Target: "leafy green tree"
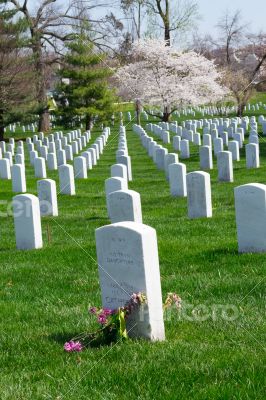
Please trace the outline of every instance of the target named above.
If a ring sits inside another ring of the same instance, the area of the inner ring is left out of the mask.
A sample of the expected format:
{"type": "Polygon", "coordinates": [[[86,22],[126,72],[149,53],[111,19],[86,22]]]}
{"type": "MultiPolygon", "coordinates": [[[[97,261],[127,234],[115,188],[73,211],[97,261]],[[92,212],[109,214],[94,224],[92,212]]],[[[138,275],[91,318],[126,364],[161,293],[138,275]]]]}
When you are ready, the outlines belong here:
{"type": "Polygon", "coordinates": [[[26,51],[22,49],[24,41],[25,30],[27,28],[22,19],[13,20],[14,12],[9,10],[1,10],[0,13],[0,140],[4,140],[4,130],[7,125],[11,123],[25,120],[25,115],[28,114],[35,104],[36,93],[32,87],[32,81],[34,81],[35,75],[32,66],[32,61],[31,56],[26,51]]]}
{"type": "Polygon", "coordinates": [[[84,31],[80,34],[75,35],[73,39],[68,45],[68,52],[65,54],[63,67],[59,73],[62,81],[58,88],[61,93],[61,105],[58,112],[63,116],[63,121],[64,125],[69,125],[75,123],[78,118],[85,123],[86,129],[90,129],[95,119],[104,122],[109,118],[113,111],[113,106],[115,98],[114,92],[109,88],[108,79],[114,72],[106,63],[104,54],[97,52],[94,47],[88,35],[84,31]]]}
{"type": "Polygon", "coordinates": [[[23,48],[29,50],[32,56],[32,64],[36,73],[35,78],[32,82],[32,86],[36,92],[37,106],[36,111],[39,115],[39,131],[46,132],[50,130],[50,115],[47,96],[48,85],[47,78],[47,70],[52,64],[56,64],[59,58],[62,54],[62,50],[72,31],[74,26],[83,20],[83,15],[85,8],[91,10],[99,6],[96,1],[84,1],[72,0],[64,2],[57,0],[41,0],[37,1],[21,0],[0,0],[0,12],[15,26],[18,20],[26,29],[23,38],[23,48]]]}

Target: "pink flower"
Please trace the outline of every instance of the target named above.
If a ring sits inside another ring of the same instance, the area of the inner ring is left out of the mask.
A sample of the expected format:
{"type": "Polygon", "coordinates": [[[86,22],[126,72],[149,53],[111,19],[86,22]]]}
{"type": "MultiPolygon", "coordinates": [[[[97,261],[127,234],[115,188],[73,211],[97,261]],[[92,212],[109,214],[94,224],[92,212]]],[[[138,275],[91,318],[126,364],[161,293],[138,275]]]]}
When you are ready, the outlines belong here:
{"type": "Polygon", "coordinates": [[[111,315],[115,312],[111,309],[105,308],[103,310],[103,314],[107,316],[111,315]]]}
{"type": "Polygon", "coordinates": [[[75,342],[76,341],[69,341],[71,342],[66,342],[64,345],[64,350],[68,352],[78,352],[82,351],[82,345],[79,341],[75,342]]]}
{"type": "Polygon", "coordinates": [[[131,297],[132,302],[137,304],[139,300],[138,295],[139,294],[133,293],[131,297]]]}
{"type": "Polygon", "coordinates": [[[173,300],[177,308],[181,308],[181,305],[182,301],[180,297],[176,294],[174,292],[173,296],[173,300]]]}
{"type": "Polygon", "coordinates": [[[107,319],[105,314],[101,313],[102,314],[99,314],[98,318],[98,322],[103,325],[107,322],[107,319]]]}
{"type": "Polygon", "coordinates": [[[91,307],[89,310],[90,313],[92,314],[96,314],[97,310],[97,308],[95,307],[91,307]]]}

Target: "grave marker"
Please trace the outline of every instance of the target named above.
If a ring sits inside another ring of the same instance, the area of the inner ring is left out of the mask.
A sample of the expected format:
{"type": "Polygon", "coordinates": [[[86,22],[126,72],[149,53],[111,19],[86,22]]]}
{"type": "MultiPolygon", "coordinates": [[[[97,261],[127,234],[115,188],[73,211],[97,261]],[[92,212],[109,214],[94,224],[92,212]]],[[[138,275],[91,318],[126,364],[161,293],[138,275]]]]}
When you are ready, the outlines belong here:
{"type": "Polygon", "coordinates": [[[153,228],[139,223],[131,222],[122,222],[100,228],[96,230],[96,237],[97,255],[102,297],[102,304],[104,308],[115,309],[125,306],[133,293],[144,293],[147,297],[147,304],[143,306],[145,312],[136,311],[131,314],[127,320],[127,328],[129,337],[141,337],[151,340],[165,340],[163,314],[158,252],[156,232],[153,228]]]}

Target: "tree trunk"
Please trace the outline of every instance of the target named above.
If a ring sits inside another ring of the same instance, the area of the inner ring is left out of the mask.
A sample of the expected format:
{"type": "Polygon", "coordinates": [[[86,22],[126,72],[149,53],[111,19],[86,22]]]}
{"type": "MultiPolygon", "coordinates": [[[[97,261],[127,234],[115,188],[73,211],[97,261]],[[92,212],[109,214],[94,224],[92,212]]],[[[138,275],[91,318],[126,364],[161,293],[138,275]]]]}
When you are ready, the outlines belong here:
{"type": "Polygon", "coordinates": [[[48,132],[50,129],[50,115],[48,107],[47,109],[44,109],[40,114],[39,118],[39,122],[38,126],[39,132],[48,132]]]}
{"type": "Polygon", "coordinates": [[[164,37],[166,44],[166,46],[170,46],[170,31],[168,23],[166,23],[165,26],[165,32],[164,37]]]}
{"type": "Polygon", "coordinates": [[[242,117],[243,116],[243,112],[245,107],[245,104],[243,103],[239,103],[238,106],[237,111],[237,115],[238,117],[242,117]]]}
{"type": "Polygon", "coordinates": [[[140,39],[141,35],[141,5],[139,2],[138,9],[138,20],[137,35],[138,39],[140,39]]]}
{"type": "Polygon", "coordinates": [[[3,141],[4,139],[4,128],[5,128],[4,124],[3,111],[4,110],[0,109],[0,141],[3,141]]]}
{"type": "Polygon", "coordinates": [[[168,106],[164,106],[164,109],[162,119],[163,122],[169,122],[171,114],[171,112],[169,112],[169,108],[168,106]]]}
{"type": "MultiPolygon", "coordinates": [[[[170,46],[171,45],[170,38],[170,17],[169,4],[169,0],[165,0],[165,13],[162,19],[163,19],[165,31],[165,38],[166,46],[170,46]]],[[[161,14],[163,14],[161,9],[160,7],[161,14]]]]}
{"type": "Polygon", "coordinates": [[[136,107],[137,123],[139,125],[141,125],[140,115],[141,113],[141,104],[139,99],[137,99],[136,102],[136,107]]]}
{"type": "Polygon", "coordinates": [[[37,98],[39,110],[39,131],[44,132],[48,132],[50,129],[50,116],[47,98],[46,89],[45,69],[40,39],[35,32],[35,39],[37,42],[36,46],[33,48],[33,52],[35,59],[35,65],[36,71],[38,75],[37,80],[37,98]]]}
{"type": "Polygon", "coordinates": [[[91,130],[93,125],[93,122],[90,116],[88,116],[86,117],[85,126],[86,130],[91,130]]]}
{"type": "Polygon", "coordinates": [[[171,115],[169,112],[165,111],[163,114],[162,121],[165,122],[169,122],[170,118],[170,114],[171,115]]]}

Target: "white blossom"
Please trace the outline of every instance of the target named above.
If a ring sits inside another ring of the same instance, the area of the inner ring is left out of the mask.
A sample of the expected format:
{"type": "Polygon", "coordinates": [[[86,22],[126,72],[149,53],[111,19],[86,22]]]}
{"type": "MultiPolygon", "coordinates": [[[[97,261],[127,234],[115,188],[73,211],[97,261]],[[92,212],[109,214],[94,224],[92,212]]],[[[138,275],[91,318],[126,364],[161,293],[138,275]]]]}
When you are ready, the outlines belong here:
{"type": "Polygon", "coordinates": [[[138,41],[133,44],[132,55],[132,63],[118,69],[116,76],[120,89],[129,88],[128,93],[132,99],[139,98],[143,104],[160,106],[169,113],[173,112],[177,107],[190,105],[194,106],[217,102],[225,96],[226,90],[219,82],[221,75],[217,70],[213,62],[198,54],[192,51],[186,52],[179,52],[172,47],[166,46],[163,40],[148,39],[138,41]]]}

